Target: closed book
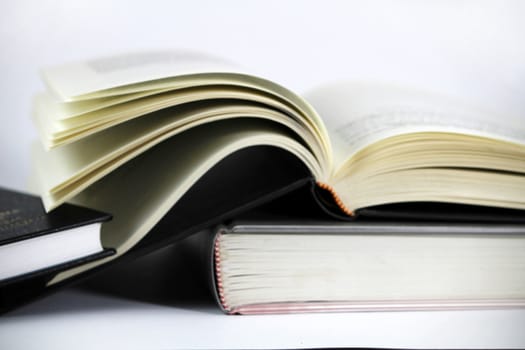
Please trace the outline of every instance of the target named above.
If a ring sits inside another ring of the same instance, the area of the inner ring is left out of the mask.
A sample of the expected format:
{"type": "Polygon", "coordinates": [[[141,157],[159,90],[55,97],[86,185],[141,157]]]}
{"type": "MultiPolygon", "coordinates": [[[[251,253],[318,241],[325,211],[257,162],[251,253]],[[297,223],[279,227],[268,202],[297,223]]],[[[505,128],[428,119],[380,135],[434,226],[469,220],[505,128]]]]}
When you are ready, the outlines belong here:
{"type": "Polygon", "coordinates": [[[436,310],[525,307],[525,225],[509,224],[379,221],[345,222],[271,217],[265,219],[260,216],[254,219],[240,219],[216,228],[210,251],[213,286],[219,306],[228,314],[261,314],[310,312],[436,310]]]}
{"type": "MultiPolygon", "coordinates": [[[[111,219],[111,215],[94,210],[70,204],[64,204],[51,213],[46,213],[39,197],[17,191],[0,188],[0,274],[1,308],[7,307],[24,293],[22,286],[38,280],[40,285],[45,282],[45,277],[73,267],[86,264],[114,254],[114,250],[104,248],[101,242],[101,223],[111,219]],[[19,292],[14,292],[19,287],[19,292]]],[[[34,293],[40,290],[42,285],[34,289],[34,293]]]]}

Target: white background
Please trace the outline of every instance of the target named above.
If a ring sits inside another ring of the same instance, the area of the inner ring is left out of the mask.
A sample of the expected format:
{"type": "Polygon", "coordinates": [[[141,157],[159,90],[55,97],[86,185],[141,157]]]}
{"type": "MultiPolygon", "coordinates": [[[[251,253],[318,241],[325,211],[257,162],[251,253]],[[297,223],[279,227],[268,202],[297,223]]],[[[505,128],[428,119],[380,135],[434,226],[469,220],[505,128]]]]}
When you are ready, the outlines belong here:
{"type": "Polygon", "coordinates": [[[31,120],[31,99],[36,92],[43,89],[38,73],[40,67],[99,56],[151,48],[194,49],[230,58],[298,92],[302,92],[319,84],[336,80],[369,80],[394,81],[436,90],[478,101],[494,109],[523,114],[525,104],[525,2],[487,1],[275,1],[145,1],[59,0],[51,1],[3,0],[0,7],[0,186],[25,189],[30,168],[30,143],[37,138],[31,120]]]}
{"type": "MultiPolygon", "coordinates": [[[[525,2],[488,1],[359,1],[142,1],[98,1],[94,0],[34,1],[0,1],[0,186],[25,189],[30,169],[30,145],[37,137],[31,122],[31,97],[43,87],[39,80],[38,69],[43,66],[106,55],[150,48],[194,49],[230,58],[298,92],[305,91],[319,84],[336,80],[372,80],[391,81],[428,88],[463,97],[497,110],[525,117],[525,2]]],[[[525,346],[522,330],[525,322],[525,312],[401,313],[290,316],[278,318],[259,317],[243,318],[222,316],[215,307],[205,311],[164,308],[75,294],[66,290],[0,321],[1,340],[13,346],[56,346],[59,339],[66,340],[64,347],[105,345],[114,348],[123,341],[130,347],[146,348],[197,347],[239,347],[369,346],[458,347],[525,346]],[[68,304],[89,306],[72,309],[80,315],[68,311],[68,304]],[[216,341],[201,336],[210,331],[216,341]],[[237,339],[243,331],[247,336],[237,339]],[[58,307],[63,311],[50,312],[58,307]]]]}

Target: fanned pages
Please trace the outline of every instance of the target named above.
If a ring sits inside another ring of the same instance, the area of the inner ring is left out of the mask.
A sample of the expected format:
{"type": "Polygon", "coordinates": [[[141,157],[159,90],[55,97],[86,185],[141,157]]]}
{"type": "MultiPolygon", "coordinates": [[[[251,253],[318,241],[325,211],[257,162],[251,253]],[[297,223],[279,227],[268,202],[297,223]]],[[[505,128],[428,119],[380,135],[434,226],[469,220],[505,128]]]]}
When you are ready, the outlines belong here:
{"type": "MultiPolygon", "coordinates": [[[[44,71],[44,78],[50,90],[35,98],[35,121],[43,144],[34,146],[35,178],[47,210],[51,210],[68,200],[113,213],[114,220],[103,227],[103,240],[121,255],[135,245],[199,178],[228,155],[247,147],[266,144],[287,150],[303,162],[319,185],[333,194],[334,200],[346,214],[351,215],[366,207],[383,204],[405,202],[446,202],[520,209],[525,209],[525,130],[519,118],[485,113],[445,97],[393,86],[345,83],[322,87],[303,98],[276,83],[250,74],[223,60],[194,53],[154,52],[99,59],[50,68],[44,71]]],[[[56,281],[92,266],[86,266],[58,276],[56,281]]]]}

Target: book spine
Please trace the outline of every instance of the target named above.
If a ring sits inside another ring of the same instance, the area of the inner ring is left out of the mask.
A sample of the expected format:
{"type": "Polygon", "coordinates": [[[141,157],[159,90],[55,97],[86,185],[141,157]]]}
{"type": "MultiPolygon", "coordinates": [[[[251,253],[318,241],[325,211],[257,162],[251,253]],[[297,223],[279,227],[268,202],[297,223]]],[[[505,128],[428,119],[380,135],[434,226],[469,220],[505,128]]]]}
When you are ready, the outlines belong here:
{"type": "Polygon", "coordinates": [[[212,268],[215,287],[214,290],[216,294],[215,295],[219,305],[223,311],[228,314],[231,314],[231,310],[227,302],[224,290],[223,282],[221,272],[221,266],[220,244],[221,238],[224,232],[224,228],[219,228],[215,236],[213,246],[213,260],[212,258],[213,267],[212,268]]]}
{"type": "Polygon", "coordinates": [[[327,184],[317,181],[316,183],[319,188],[323,191],[327,192],[330,195],[334,202],[341,211],[348,216],[351,217],[355,216],[355,215],[354,211],[348,208],[343,202],[333,187],[327,184]]]}

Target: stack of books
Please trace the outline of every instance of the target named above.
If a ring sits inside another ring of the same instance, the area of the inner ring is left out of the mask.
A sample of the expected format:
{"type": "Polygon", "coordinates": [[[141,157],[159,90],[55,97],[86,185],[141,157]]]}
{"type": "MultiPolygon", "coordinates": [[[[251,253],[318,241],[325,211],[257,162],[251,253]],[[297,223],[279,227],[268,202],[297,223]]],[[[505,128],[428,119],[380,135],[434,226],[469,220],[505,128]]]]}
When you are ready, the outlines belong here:
{"type": "Polygon", "coordinates": [[[35,196],[4,190],[0,191],[0,308],[5,311],[91,275],[116,261],[143,255],[201,231],[210,237],[205,248],[218,305],[226,312],[236,314],[369,310],[452,309],[525,306],[525,128],[521,117],[492,114],[447,96],[384,84],[338,83],[320,87],[302,97],[271,81],[253,75],[220,58],[185,52],[150,52],[69,64],[45,69],[43,76],[48,90],[35,98],[35,122],[42,142],[33,148],[35,196]]]}

